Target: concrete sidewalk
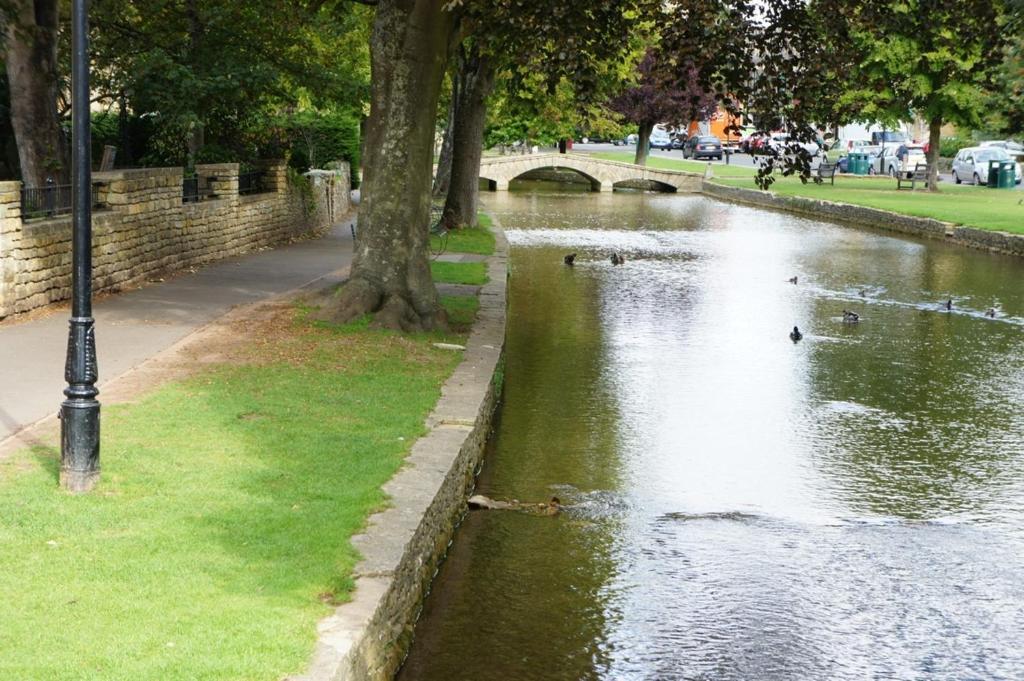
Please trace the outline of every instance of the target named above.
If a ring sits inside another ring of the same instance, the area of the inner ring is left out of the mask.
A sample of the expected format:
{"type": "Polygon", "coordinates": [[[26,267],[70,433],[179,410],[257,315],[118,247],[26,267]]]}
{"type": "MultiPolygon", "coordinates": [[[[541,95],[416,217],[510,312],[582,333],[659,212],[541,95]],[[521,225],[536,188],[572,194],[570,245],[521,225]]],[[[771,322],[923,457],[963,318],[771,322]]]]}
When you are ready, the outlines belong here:
{"type": "MultiPolygon", "coordinates": [[[[167,281],[109,297],[94,304],[101,392],[99,399],[103,402],[103,384],[121,375],[239,305],[260,301],[307,285],[350,266],[352,254],[351,219],[346,219],[321,238],[219,261],[195,273],[175,275],[167,281]]],[[[66,384],[63,377],[68,331],[68,311],[62,310],[38,318],[0,324],[0,448],[13,434],[58,411],[66,384]]]]}

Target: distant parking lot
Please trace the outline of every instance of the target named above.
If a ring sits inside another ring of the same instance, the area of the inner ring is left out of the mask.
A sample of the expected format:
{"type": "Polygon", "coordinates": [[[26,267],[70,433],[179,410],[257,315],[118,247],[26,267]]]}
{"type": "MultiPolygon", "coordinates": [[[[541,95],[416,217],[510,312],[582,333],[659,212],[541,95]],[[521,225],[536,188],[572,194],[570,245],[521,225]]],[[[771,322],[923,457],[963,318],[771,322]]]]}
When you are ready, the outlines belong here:
{"type": "MultiPolygon", "coordinates": [[[[588,153],[614,151],[623,152],[635,152],[635,145],[618,146],[608,143],[585,143],[576,142],[572,151],[580,153],[588,153]]],[[[728,164],[744,167],[755,167],[754,157],[748,154],[736,153],[727,156],[723,161],[706,161],[714,165],[722,165],[728,164]]],[[[669,151],[652,149],[649,154],[652,156],[683,160],[681,150],[673,150],[669,151]]],[[[940,182],[953,183],[952,177],[947,173],[940,173],[940,182]]],[[[1024,183],[1014,188],[1019,191],[1024,189],[1024,183]]]]}

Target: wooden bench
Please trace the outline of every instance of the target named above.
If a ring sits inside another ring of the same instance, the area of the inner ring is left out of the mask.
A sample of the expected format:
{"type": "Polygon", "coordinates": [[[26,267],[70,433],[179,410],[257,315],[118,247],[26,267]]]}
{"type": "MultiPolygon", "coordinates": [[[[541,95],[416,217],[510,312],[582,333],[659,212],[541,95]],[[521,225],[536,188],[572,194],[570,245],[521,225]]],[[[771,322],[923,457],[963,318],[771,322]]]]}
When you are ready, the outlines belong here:
{"type": "Polygon", "coordinates": [[[824,161],[818,164],[816,176],[823,183],[827,178],[830,182],[830,184],[834,186],[834,180],[838,167],[838,163],[829,163],[824,161]]]}
{"type": "Polygon", "coordinates": [[[929,171],[928,164],[917,163],[913,171],[907,176],[902,172],[897,173],[897,189],[903,189],[905,184],[908,184],[912,190],[916,188],[916,183],[922,183],[927,187],[929,171]]]}

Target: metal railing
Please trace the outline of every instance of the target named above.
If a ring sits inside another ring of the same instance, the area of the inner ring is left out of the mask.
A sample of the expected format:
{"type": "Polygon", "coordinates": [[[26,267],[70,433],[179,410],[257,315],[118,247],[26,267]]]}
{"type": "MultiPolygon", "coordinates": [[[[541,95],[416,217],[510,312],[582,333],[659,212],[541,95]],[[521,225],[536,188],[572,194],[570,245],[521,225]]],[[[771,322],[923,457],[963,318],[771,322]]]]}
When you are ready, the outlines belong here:
{"type": "MultiPolygon", "coordinates": [[[[52,182],[43,187],[21,187],[21,214],[23,220],[45,217],[52,217],[71,213],[73,208],[73,194],[72,185],[59,185],[52,182]]],[[[92,203],[93,207],[99,207],[98,194],[99,183],[94,183],[91,189],[92,203]]]]}
{"type": "Polygon", "coordinates": [[[239,195],[248,195],[266,192],[266,171],[259,170],[240,174],[238,182],[238,191],[239,195]]]}
{"type": "Polygon", "coordinates": [[[182,195],[183,203],[195,203],[217,197],[213,187],[213,183],[219,180],[217,177],[186,176],[183,178],[182,195]]]}
{"type": "Polygon", "coordinates": [[[185,177],[183,180],[183,196],[182,194],[183,203],[193,203],[198,202],[201,198],[198,177],[185,177]]]}

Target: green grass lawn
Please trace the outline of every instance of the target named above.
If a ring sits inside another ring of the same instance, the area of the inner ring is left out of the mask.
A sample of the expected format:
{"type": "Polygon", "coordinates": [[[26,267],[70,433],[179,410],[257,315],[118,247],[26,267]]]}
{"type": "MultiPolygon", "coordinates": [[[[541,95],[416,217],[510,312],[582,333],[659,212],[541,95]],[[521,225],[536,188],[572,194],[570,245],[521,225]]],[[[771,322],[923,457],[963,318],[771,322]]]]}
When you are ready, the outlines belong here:
{"type": "MultiPolygon", "coordinates": [[[[985,229],[1024,233],[1024,207],[1021,203],[1024,193],[1010,190],[992,190],[985,188],[942,183],[938,194],[920,190],[896,190],[896,180],[889,178],[837,177],[835,187],[827,184],[802,183],[796,178],[779,178],[769,189],[780,195],[798,196],[860,205],[985,229]]],[[[715,178],[722,183],[733,186],[756,188],[753,180],[715,178]]]]}
{"type": "Polygon", "coordinates": [[[481,262],[461,263],[435,261],[430,263],[434,281],[440,283],[479,285],[486,284],[489,280],[486,270],[486,263],[481,262]]]}
{"type": "MultiPolygon", "coordinates": [[[[256,326],[241,355],[185,381],[172,383],[131,405],[103,407],[103,478],[93,494],[68,496],[56,485],[59,453],[56,445],[23,451],[0,464],[0,679],[94,679],[113,680],[278,679],[305,669],[314,648],[317,621],[348,596],[356,554],[348,540],[386,500],[379,488],[399,467],[461,355],[431,347],[439,339],[465,340],[463,336],[408,336],[366,329],[363,323],[331,328],[304,322],[289,308],[276,325],[256,326]]],[[[464,322],[475,314],[476,299],[446,299],[453,320],[464,322]]]]}
{"type": "MultiPolygon", "coordinates": [[[[649,156],[647,166],[653,168],[694,172],[703,174],[707,166],[707,161],[701,161],[665,158],[658,156],[649,156]]],[[[752,177],[756,175],[756,169],[742,166],[714,164],[713,169],[715,177],[752,177]]],[[[634,152],[596,152],[589,155],[602,159],[630,163],[634,162],[634,152]]]]}

